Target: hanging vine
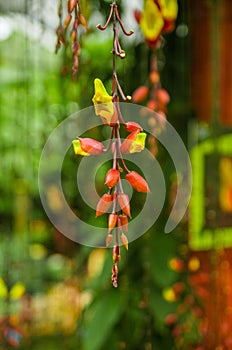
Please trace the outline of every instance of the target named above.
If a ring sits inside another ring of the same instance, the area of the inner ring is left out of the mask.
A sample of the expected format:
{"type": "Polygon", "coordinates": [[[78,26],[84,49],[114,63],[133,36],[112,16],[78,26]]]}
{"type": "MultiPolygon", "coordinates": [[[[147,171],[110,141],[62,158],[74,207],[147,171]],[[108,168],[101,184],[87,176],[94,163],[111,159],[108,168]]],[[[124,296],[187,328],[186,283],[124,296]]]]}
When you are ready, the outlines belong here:
{"type": "Polygon", "coordinates": [[[97,155],[102,153],[111,151],[113,155],[113,161],[112,168],[108,170],[105,179],[105,184],[109,189],[100,199],[97,205],[96,214],[97,217],[106,213],[111,207],[111,212],[108,216],[108,233],[106,239],[106,246],[108,247],[113,243],[113,249],[112,253],[113,257],[112,277],[111,278],[113,286],[117,287],[118,266],[117,265],[120,260],[120,246],[119,239],[124,247],[128,250],[128,239],[126,235],[128,231],[128,221],[131,217],[130,202],[128,195],[124,191],[122,183],[122,175],[125,174],[125,178],[130,185],[138,192],[149,192],[149,188],[144,178],[137,172],[128,168],[122,154],[139,152],[143,150],[145,145],[146,135],[143,131],[141,126],[133,121],[125,122],[120,107],[120,98],[124,101],[130,101],[131,97],[125,95],[119,81],[117,73],[117,58],[124,59],[126,54],[122,48],[119,39],[119,27],[126,37],[133,34],[133,30],[127,31],[124,26],[120,17],[116,1],[113,1],[110,7],[110,12],[105,25],[98,24],[97,28],[102,31],[107,29],[112,19],[113,25],[113,45],[112,52],[113,60],[112,64],[113,68],[112,77],[112,91],[111,96],[106,90],[101,80],[97,78],[94,81],[95,92],[93,100],[96,115],[100,116],[103,124],[109,126],[110,130],[110,140],[108,145],[105,149],[101,142],[88,138],[79,138],[73,141],[74,150],[75,154],[84,155],[97,155]],[[120,132],[120,124],[129,134],[122,143],[120,132]]]}

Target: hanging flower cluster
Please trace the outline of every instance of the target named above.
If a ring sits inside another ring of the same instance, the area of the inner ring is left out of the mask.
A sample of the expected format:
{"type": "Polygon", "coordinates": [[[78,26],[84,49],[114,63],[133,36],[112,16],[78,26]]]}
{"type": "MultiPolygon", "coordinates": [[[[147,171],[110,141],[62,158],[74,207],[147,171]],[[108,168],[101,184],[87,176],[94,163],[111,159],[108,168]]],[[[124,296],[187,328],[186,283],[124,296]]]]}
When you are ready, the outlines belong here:
{"type": "Polygon", "coordinates": [[[106,247],[113,245],[113,263],[111,280],[114,287],[117,287],[117,281],[118,269],[117,264],[120,260],[120,246],[119,239],[126,249],[128,249],[128,239],[126,235],[128,231],[128,221],[131,217],[130,200],[128,196],[124,191],[122,184],[122,176],[124,176],[128,183],[137,191],[146,193],[150,191],[147,183],[143,177],[137,172],[128,168],[123,158],[123,154],[131,154],[136,152],[140,152],[145,148],[146,135],[140,125],[132,121],[125,122],[120,109],[119,101],[121,96],[123,101],[127,101],[132,98],[124,94],[117,76],[116,63],[117,56],[122,59],[125,57],[125,51],[121,48],[118,35],[118,23],[125,35],[129,36],[134,33],[132,30],[128,32],[125,30],[118,12],[118,8],[115,1],[112,1],[110,13],[105,26],[97,25],[100,30],[105,30],[108,26],[112,18],[114,35],[112,55],[113,54],[112,94],[108,93],[101,80],[97,78],[94,81],[95,92],[92,100],[94,105],[96,115],[100,117],[104,125],[108,126],[111,130],[110,135],[110,140],[108,145],[105,149],[102,143],[94,139],[86,138],[78,138],[73,141],[74,150],[75,154],[84,156],[93,155],[97,155],[111,150],[113,157],[112,167],[108,171],[105,177],[106,193],[104,193],[97,204],[96,213],[96,218],[109,212],[108,217],[108,233],[106,239],[106,247]],[[120,124],[128,134],[126,138],[122,141],[120,133],[120,124]]]}
{"type": "Polygon", "coordinates": [[[158,133],[158,127],[162,129],[164,127],[165,123],[167,109],[167,105],[170,101],[170,97],[167,91],[161,86],[160,77],[157,66],[157,59],[155,55],[152,55],[151,60],[149,77],[148,84],[140,86],[135,90],[132,96],[133,102],[138,103],[146,102],[146,106],[153,111],[157,113],[157,117],[158,119],[156,124],[151,118],[149,122],[151,127],[154,126],[155,132],[158,133]]]}
{"type": "MultiPolygon", "coordinates": [[[[158,69],[156,50],[160,48],[162,40],[162,34],[170,32],[174,29],[175,20],[177,16],[178,8],[177,0],[145,0],[143,12],[135,10],[134,14],[136,19],[139,24],[146,41],[146,43],[151,51],[149,75],[147,83],[138,87],[134,92],[132,96],[133,103],[145,103],[149,109],[157,114],[147,112],[149,111],[144,109],[144,115],[149,117],[148,123],[152,130],[153,134],[158,135],[165,127],[166,121],[167,105],[170,101],[170,97],[167,91],[161,86],[160,75],[158,69]]],[[[155,156],[157,153],[157,146],[155,137],[150,134],[148,142],[151,151],[155,156]]]]}
{"type": "Polygon", "coordinates": [[[178,11],[178,7],[177,0],[145,0],[144,4],[144,8],[142,12],[135,10],[135,17],[140,26],[141,29],[146,41],[147,45],[151,48],[153,48],[159,45],[161,38],[161,34],[164,34],[170,32],[174,29],[174,25],[177,15],[178,11]]]}
{"type": "Polygon", "coordinates": [[[62,0],[60,0],[58,9],[59,23],[56,31],[57,35],[56,52],[60,49],[61,45],[66,45],[68,41],[67,36],[67,31],[70,26],[70,32],[71,46],[73,57],[73,65],[72,67],[73,77],[76,77],[78,69],[80,52],[80,45],[78,35],[78,30],[80,23],[85,30],[87,29],[87,25],[86,20],[83,14],[81,13],[80,2],[79,0],[67,0],[67,14],[63,22],[63,7],[62,0]]]}

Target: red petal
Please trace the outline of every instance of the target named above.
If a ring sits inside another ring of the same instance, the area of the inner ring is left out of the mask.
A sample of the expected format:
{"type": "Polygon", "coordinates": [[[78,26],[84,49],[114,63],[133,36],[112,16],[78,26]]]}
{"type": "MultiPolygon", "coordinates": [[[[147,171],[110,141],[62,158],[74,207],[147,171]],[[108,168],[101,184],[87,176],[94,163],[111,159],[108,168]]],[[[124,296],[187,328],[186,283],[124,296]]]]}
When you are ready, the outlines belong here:
{"type": "Polygon", "coordinates": [[[132,171],[125,176],[126,180],[130,183],[133,188],[139,192],[150,192],[150,190],[147,183],[143,177],[139,175],[136,171],[132,171]]]}
{"type": "Polygon", "coordinates": [[[107,172],[106,177],[105,184],[110,188],[114,187],[118,181],[120,177],[120,172],[116,169],[111,169],[107,172]]]}
{"type": "Polygon", "coordinates": [[[120,149],[122,153],[126,153],[126,154],[130,153],[130,150],[132,142],[135,141],[137,136],[139,132],[139,130],[138,130],[136,131],[135,131],[128,135],[127,137],[123,142],[120,148],[120,149]]]}
{"type": "Polygon", "coordinates": [[[120,207],[124,214],[125,214],[130,217],[131,217],[130,210],[130,203],[128,195],[124,193],[121,193],[117,195],[118,202],[120,207]]]}
{"type": "Polygon", "coordinates": [[[135,19],[139,25],[140,22],[141,12],[137,9],[134,10],[134,15],[135,19]]]}
{"type": "Polygon", "coordinates": [[[116,225],[118,216],[116,213],[111,213],[108,217],[108,226],[109,232],[113,230],[113,229],[116,225]]]}
{"type": "Polygon", "coordinates": [[[123,214],[119,216],[120,220],[120,225],[122,229],[126,232],[128,232],[128,219],[127,215],[123,214]]]}
{"type": "Polygon", "coordinates": [[[161,104],[165,105],[170,102],[170,97],[168,93],[165,89],[158,89],[157,92],[157,96],[158,100],[161,104]]]}
{"type": "Polygon", "coordinates": [[[143,101],[147,96],[149,91],[148,87],[143,85],[144,86],[139,86],[134,92],[132,95],[132,98],[133,102],[138,103],[143,101]]]}
{"type": "Polygon", "coordinates": [[[78,0],[69,0],[67,6],[68,12],[71,13],[76,5],[77,5],[78,0]]]}
{"type": "Polygon", "coordinates": [[[107,212],[110,207],[111,207],[113,200],[113,196],[110,194],[104,194],[100,199],[97,205],[96,211],[96,215],[97,217],[107,212]]]}
{"type": "Polygon", "coordinates": [[[90,138],[78,138],[80,141],[81,146],[82,150],[90,154],[96,154],[94,155],[101,154],[103,150],[103,144],[100,142],[90,138]]]}
{"type": "Polygon", "coordinates": [[[129,122],[124,125],[126,131],[131,132],[137,131],[141,131],[143,130],[141,126],[137,123],[135,122],[129,122]]]}

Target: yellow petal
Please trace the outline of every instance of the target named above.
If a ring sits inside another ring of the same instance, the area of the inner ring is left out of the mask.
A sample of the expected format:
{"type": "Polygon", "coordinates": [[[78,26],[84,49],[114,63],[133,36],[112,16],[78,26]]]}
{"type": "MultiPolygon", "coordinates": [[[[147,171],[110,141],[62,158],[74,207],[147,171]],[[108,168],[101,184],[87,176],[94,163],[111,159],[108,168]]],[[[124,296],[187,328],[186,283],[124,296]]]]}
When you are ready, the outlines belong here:
{"type": "Polygon", "coordinates": [[[162,15],[158,7],[153,1],[154,0],[146,0],[144,7],[144,11],[141,14],[140,26],[145,38],[148,40],[155,40],[159,35],[162,29],[164,24],[164,19],[163,21],[162,15]]]}
{"type": "Polygon", "coordinates": [[[19,282],[15,284],[10,291],[10,297],[13,299],[20,299],[23,295],[25,292],[25,286],[20,282],[19,282]]]}
{"type": "Polygon", "coordinates": [[[146,133],[139,133],[136,138],[135,141],[132,142],[130,149],[130,153],[140,152],[144,149],[145,145],[146,135],[147,137],[146,133]]]}
{"type": "Polygon", "coordinates": [[[6,286],[2,278],[0,278],[0,298],[4,298],[3,299],[7,297],[8,291],[6,286]]]}
{"type": "Polygon", "coordinates": [[[175,20],[177,16],[178,10],[178,5],[177,0],[159,0],[159,3],[163,17],[167,20],[175,20]]]}
{"type": "Polygon", "coordinates": [[[97,78],[94,81],[94,83],[95,93],[92,100],[94,104],[96,114],[106,118],[106,119],[109,124],[114,113],[114,110],[112,100],[112,96],[108,94],[101,80],[97,78]]]}
{"type": "Polygon", "coordinates": [[[81,147],[80,142],[79,140],[73,140],[72,143],[74,151],[75,154],[78,155],[86,156],[90,155],[88,153],[83,151],[81,147]]]}

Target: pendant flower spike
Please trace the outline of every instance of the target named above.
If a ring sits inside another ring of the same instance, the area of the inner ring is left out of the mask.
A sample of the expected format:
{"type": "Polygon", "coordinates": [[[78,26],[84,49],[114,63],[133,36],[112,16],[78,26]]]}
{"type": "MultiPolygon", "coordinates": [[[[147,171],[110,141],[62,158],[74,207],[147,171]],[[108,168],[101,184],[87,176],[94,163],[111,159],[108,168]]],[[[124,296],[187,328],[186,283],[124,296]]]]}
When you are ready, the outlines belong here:
{"type": "Polygon", "coordinates": [[[111,150],[113,156],[112,163],[112,167],[106,172],[105,179],[106,193],[103,193],[97,204],[96,211],[96,217],[107,215],[108,232],[106,238],[106,247],[112,246],[112,251],[113,263],[111,280],[114,287],[117,287],[118,271],[117,265],[120,260],[120,244],[124,246],[127,251],[128,247],[128,240],[127,236],[129,220],[132,216],[129,196],[124,192],[122,180],[125,178],[132,188],[140,192],[148,193],[150,191],[146,180],[139,174],[135,171],[128,168],[123,158],[123,153],[131,153],[140,152],[144,149],[146,140],[146,134],[138,123],[131,121],[125,122],[121,111],[119,102],[120,96],[124,102],[130,100],[130,96],[126,96],[121,87],[117,74],[116,58],[124,59],[125,55],[125,51],[121,48],[118,35],[119,31],[118,24],[122,31],[125,35],[130,36],[134,31],[127,32],[124,27],[118,12],[116,1],[112,1],[110,13],[105,26],[97,25],[97,29],[104,30],[108,27],[111,19],[113,20],[113,33],[114,33],[112,54],[113,54],[112,94],[108,93],[102,81],[98,77],[94,81],[94,95],[92,99],[96,115],[100,117],[103,123],[110,128],[110,138],[108,146],[104,148],[101,142],[88,138],[79,138],[73,141],[74,150],[75,154],[84,156],[91,155],[99,155],[103,152],[107,152],[111,150]],[[128,134],[122,142],[120,132],[120,127],[123,127],[128,134]]]}

